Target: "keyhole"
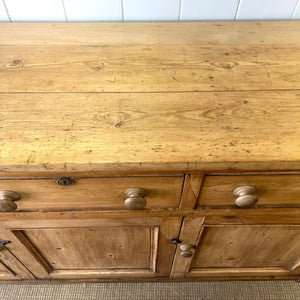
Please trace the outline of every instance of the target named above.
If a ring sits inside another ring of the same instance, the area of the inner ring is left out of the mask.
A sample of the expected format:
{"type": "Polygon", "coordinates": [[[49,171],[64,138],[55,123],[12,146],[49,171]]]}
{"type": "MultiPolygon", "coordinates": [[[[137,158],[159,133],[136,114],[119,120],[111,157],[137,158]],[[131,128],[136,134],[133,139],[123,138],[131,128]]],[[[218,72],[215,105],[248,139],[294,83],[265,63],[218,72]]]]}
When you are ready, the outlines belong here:
{"type": "Polygon", "coordinates": [[[67,186],[75,184],[75,182],[72,178],[66,177],[62,177],[58,179],[57,182],[58,184],[63,186],[67,186]]]}

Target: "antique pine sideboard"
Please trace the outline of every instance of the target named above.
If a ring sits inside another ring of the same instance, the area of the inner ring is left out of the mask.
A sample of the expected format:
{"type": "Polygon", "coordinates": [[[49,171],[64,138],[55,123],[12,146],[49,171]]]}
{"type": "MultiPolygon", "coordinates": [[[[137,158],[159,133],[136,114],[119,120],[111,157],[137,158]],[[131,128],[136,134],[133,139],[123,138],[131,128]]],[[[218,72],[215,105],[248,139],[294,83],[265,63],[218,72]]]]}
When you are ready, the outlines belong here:
{"type": "Polygon", "coordinates": [[[35,24],[25,23],[0,23],[0,282],[39,282],[43,280],[94,281],[218,280],[245,279],[300,279],[300,22],[204,22],[200,23],[47,23],[35,24]]]}

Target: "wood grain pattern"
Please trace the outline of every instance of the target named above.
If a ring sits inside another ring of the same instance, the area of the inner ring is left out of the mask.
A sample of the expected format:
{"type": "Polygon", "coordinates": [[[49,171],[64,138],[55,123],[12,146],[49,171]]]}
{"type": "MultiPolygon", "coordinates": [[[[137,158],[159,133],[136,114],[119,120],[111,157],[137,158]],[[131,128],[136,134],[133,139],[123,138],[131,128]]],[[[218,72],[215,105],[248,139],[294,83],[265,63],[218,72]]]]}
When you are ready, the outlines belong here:
{"type": "Polygon", "coordinates": [[[300,40],[299,36],[300,22],[294,21],[271,21],[265,22],[254,21],[250,22],[156,22],[146,23],[140,22],[136,23],[132,22],[126,23],[71,23],[67,24],[63,23],[25,23],[20,24],[16,23],[0,23],[0,39],[2,44],[9,45],[94,45],[151,44],[218,44],[271,44],[275,43],[290,44],[299,44],[300,40]]]}
{"type": "Polygon", "coordinates": [[[160,228],[158,226],[154,227],[154,226],[150,228],[150,245],[149,264],[149,269],[154,273],[156,273],[157,269],[157,260],[158,250],[159,236],[159,232],[160,228]]]}
{"type": "MultiPolygon", "coordinates": [[[[177,271],[174,276],[182,278],[220,277],[229,276],[232,278],[236,277],[251,276],[291,276],[299,274],[299,260],[300,226],[285,224],[277,225],[273,224],[269,225],[265,224],[253,225],[208,225],[206,218],[204,226],[198,226],[198,232],[194,231],[181,231],[181,239],[190,241],[189,243],[196,246],[192,258],[184,259],[179,256],[180,251],[177,250],[174,266],[177,271]],[[181,265],[175,261],[180,259],[183,261],[181,265]]],[[[265,221],[261,216],[261,224],[265,221]]],[[[190,218],[185,219],[190,223],[190,218]]]]}
{"type": "Polygon", "coordinates": [[[11,241],[0,255],[0,278],[83,279],[96,280],[100,278],[114,280],[125,278],[129,280],[161,278],[200,280],[222,278],[293,278],[300,275],[300,238],[299,175],[286,173],[300,170],[300,51],[299,22],[241,22],[210,23],[44,24],[0,24],[0,189],[14,190],[22,195],[17,212],[0,213],[0,235],[11,241]],[[236,187],[245,184],[256,185],[260,205],[284,205],[289,208],[234,209],[232,192],[236,187]],[[132,186],[147,189],[148,210],[136,211],[123,211],[124,191],[132,186]],[[75,186],[61,187],[55,184],[56,176],[70,176],[79,172],[93,178],[77,178],[75,186]],[[185,244],[192,246],[192,258],[182,258],[179,246],[171,243],[170,238],[178,238],[185,244]],[[219,173],[272,171],[272,174],[262,174],[227,176],[219,173]],[[206,176],[201,190],[204,172],[213,172],[219,175],[206,176]],[[183,175],[185,180],[180,202],[183,175]],[[113,174],[119,178],[107,178],[113,174]]]}
{"type": "Polygon", "coordinates": [[[72,220],[67,218],[57,219],[56,218],[54,223],[53,220],[54,218],[49,219],[45,219],[35,220],[27,218],[26,220],[13,220],[11,219],[3,222],[8,230],[43,229],[47,228],[50,229],[54,229],[59,227],[64,228],[90,227],[95,228],[111,226],[119,227],[125,224],[128,226],[146,226],[151,227],[159,225],[160,217],[133,217],[128,219],[122,218],[105,218],[102,213],[102,218],[100,214],[97,218],[92,218],[80,219],[76,218],[72,220]]]}
{"type": "Polygon", "coordinates": [[[172,244],[170,240],[171,238],[178,237],[180,231],[182,219],[181,217],[169,216],[171,217],[163,217],[161,220],[160,225],[159,240],[157,258],[157,276],[164,277],[166,278],[170,276],[170,271],[172,267],[174,255],[176,249],[176,245],[172,244]]]}
{"type": "MultiPolygon", "coordinates": [[[[9,252],[13,254],[18,260],[22,261],[23,267],[19,265],[16,274],[20,271],[18,270],[23,270],[21,276],[24,278],[32,279],[34,276],[27,270],[31,270],[32,273],[39,277],[47,276],[47,270],[42,260],[38,259],[35,252],[28,246],[24,240],[23,236],[17,235],[11,231],[6,229],[5,225],[1,221],[0,226],[0,230],[1,238],[4,238],[12,242],[5,246],[9,252]]],[[[16,261],[14,264],[18,264],[16,261]]]]}
{"type": "MultiPolygon", "coordinates": [[[[43,261],[42,265],[47,264],[43,267],[44,273],[32,271],[38,278],[101,278],[114,277],[118,278],[129,277],[167,277],[170,271],[175,248],[169,240],[173,235],[178,235],[181,222],[181,218],[147,218],[120,219],[114,218],[109,219],[59,220],[42,220],[31,222],[30,221],[11,223],[11,221],[5,222],[6,232],[12,233],[33,255],[35,263],[43,261]],[[165,260],[161,255],[166,255],[165,260]]],[[[18,254],[22,253],[20,247],[18,254]]]]}
{"type": "Polygon", "coordinates": [[[111,268],[119,268],[124,269],[128,268],[141,269],[150,269],[151,228],[147,227],[113,227],[109,228],[106,227],[102,228],[75,228],[37,229],[23,230],[27,237],[43,255],[54,270],[90,269],[111,268]]]}
{"type": "Polygon", "coordinates": [[[247,225],[219,225],[221,226],[206,227],[201,241],[196,252],[193,263],[193,268],[261,268],[278,267],[287,268],[295,259],[299,257],[300,237],[300,226],[294,225],[289,226],[247,225]]]}
{"type": "MultiPolygon", "coordinates": [[[[210,224],[247,224],[247,221],[254,224],[267,223],[265,224],[279,223],[283,224],[287,223],[300,224],[300,208],[294,207],[296,208],[278,208],[234,209],[224,208],[226,209],[202,209],[185,211],[155,210],[128,211],[116,210],[93,210],[71,211],[27,212],[0,213],[0,220],[4,223],[7,228],[24,228],[22,224],[35,228],[36,224],[40,224],[44,222],[49,226],[48,220],[55,219],[62,224],[64,219],[76,222],[82,220],[86,223],[88,219],[97,219],[100,224],[104,224],[109,221],[110,218],[115,218],[115,222],[121,221],[125,218],[131,218],[136,219],[133,221],[141,224],[145,223],[148,217],[154,218],[165,217],[193,217],[197,216],[202,217],[209,217],[210,224]],[[38,223],[34,222],[39,219],[38,223]],[[140,217],[140,221],[136,220],[140,217]]],[[[155,225],[155,223],[149,223],[149,225],[155,225]]],[[[90,224],[95,224],[94,221],[90,224]]]]}
{"type": "Polygon", "coordinates": [[[251,162],[242,161],[224,162],[211,162],[207,161],[189,162],[170,162],[162,164],[158,162],[112,162],[82,163],[75,163],[53,164],[48,163],[40,164],[31,164],[1,165],[0,172],[2,178],[25,177],[27,178],[29,173],[34,177],[44,177],[63,176],[67,175],[71,176],[75,173],[81,172],[85,174],[94,174],[97,176],[135,175],[144,174],[144,173],[160,175],[165,174],[180,174],[194,172],[203,172],[204,170],[210,173],[229,173],[227,172],[238,173],[253,172],[255,173],[268,171],[274,173],[299,173],[300,165],[299,161],[261,161],[251,162]]]}
{"type": "Polygon", "coordinates": [[[218,281],[222,278],[231,278],[231,280],[237,280],[239,277],[242,281],[242,277],[247,280],[256,280],[260,278],[262,280],[267,277],[264,276],[269,276],[269,279],[280,279],[278,278],[287,279],[292,279],[294,275],[285,268],[278,267],[273,268],[271,267],[269,268],[239,268],[235,269],[223,268],[215,268],[195,269],[190,272],[187,277],[188,279],[195,278],[219,278],[218,281]]]}
{"type": "Polygon", "coordinates": [[[274,167],[286,167],[288,162],[295,168],[300,168],[300,124],[298,100],[299,93],[291,92],[202,93],[158,94],[138,94],[75,94],[47,94],[0,94],[0,108],[2,121],[0,166],[3,171],[8,170],[27,171],[38,166],[40,170],[51,171],[53,166],[67,171],[66,165],[70,164],[82,171],[102,169],[104,164],[112,163],[114,167],[126,169],[126,163],[137,163],[155,163],[161,165],[171,163],[191,162],[187,165],[193,166],[193,161],[199,166],[216,167],[228,169],[237,165],[241,168],[274,167]],[[25,101],[27,106],[19,105],[25,101]],[[65,110],[71,105],[72,109],[65,110]]]}
{"type": "Polygon", "coordinates": [[[0,274],[1,278],[4,277],[9,277],[14,276],[14,273],[9,270],[4,264],[4,263],[0,261],[0,274]]]}
{"type": "Polygon", "coordinates": [[[30,279],[34,279],[34,277],[16,257],[5,247],[4,246],[0,246],[0,278],[3,279],[11,280],[30,279]]]}
{"type": "Polygon", "coordinates": [[[300,65],[300,45],[237,45],[233,46],[225,45],[217,45],[193,46],[189,45],[171,46],[167,45],[151,46],[128,45],[110,46],[5,46],[0,46],[0,92],[7,92],[144,92],[174,92],[215,91],[270,90],[300,89],[300,76],[298,72],[300,65]]]}
{"type": "Polygon", "coordinates": [[[198,206],[235,206],[235,200],[236,198],[233,194],[234,189],[240,186],[247,185],[255,186],[256,190],[255,196],[259,199],[256,207],[267,205],[274,205],[291,206],[300,205],[300,175],[256,175],[246,176],[242,175],[240,176],[206,176],[204,180],[200,195],[199,197],[198,206]]]}
{"type": "MultiPolygon", "coordinates": [[[[188,217],[184,219],[180,233],[180,237],[179,237],[183,244],[189,244],[193,246],[193,247],[197,245],[199,234],[201,231],[202,226],[204,222],[205,218],[201,217],[188,217]]],[[[181,251],[178,244],[177,246],[174,261],[171,272],[171,278],[184,278],[188,272],[194,256],[195,254],[195,250],[193,250],[193,255],[189,258],[183,258],[181,255],[181,251]]]]}
{"type": "Polygon", "coordinates": [[[286,224],[291,224],[300,225],[300,217],[292,213],[295,208],[289,208],[290,214],[286,214],[286,212],[282,213],[281,210],[284,208],[275,208],[271,210],[264,208],[260,210],[256,209],[252,209],[252,212],[244,213],[244,209],[240,209],[239,211],[234,210],[235,214],[233,213],[226,216],[226,209],[222,216],[220,213],[220,211],[213,215],[213,213],[206,217],[206,225],[231,225],[235,224],[246,225],[257,224],[255,225],[264,224],[268,224],[272,225],[279,224],[283,225],[286,224]]]}
{"type": "Polygon", "coordinates": [[[61,186],[56,183],[56,179],[18,180],[0,180],[0,190],[10,190],[18,192],[22,198],[17,203],[19,211],[52,210],[93,209],[127,209],[124,204],[125,198],[125,192],[128,188],[137,187],[141,187],[146,190],[148,194],[145,198],[147,202],[145,209],[158,208],[179,208],[183,177],[182,176],[176,177],[149,177],[145,176],[143,177],[89,178],[76,178],[73,186],[61,186]]]}
{"type": "Polygon", "coordinates": [[[131,269],[103,269],[71,270],[54,270],[51,274],[52,279],[81,279],[83,278],[88,279],[102,278],[106,279],[111,278],[116,278],[118,281],[123,278],[129,279],[132,278],[154,278],[153,272],[151,270],[143,269],[135,269],[129,268],[131,269]]]}
{"type": "Polygon", "coordinates": [[[204,177],[204,173],[199,173],[201,174],[186,174],[184,182],[184,186],[183,188],[180,206],[180,210],[189,209],[194,209],[197,203],[200,192],[201,187],[204,177]]]}
{"type": "MultiPolygon", "coordinates": [[[[255,275],[251,276],[244,274],[242,276],[238,276],[224,275],[196,277],[178,278],[173,279],[167,278],[159,278],[155,277],[149,278],[145,278],[141,277],[137,278],[119,278],[115,277],[105,278],[82,278],[62,279],[43,279],[43,284],[57,284],[86,283],[124,283],[161,282],[201,282],[224,281],[233,281],[250,280],[254,281],[261,280],[294,280],[297,284],[299,281],[299,276],[295,275],[291,275],[285,276],[281,270],[272,275],[272,270],[268,273],[266,272],[264,276],[255,275]]],[[[18,285],[23,284],[38,285],[42,283],[38,280],[34,281],[30,280],[15,281],[11,280],[0,280],[0,284],[11,284],[18,285]]]]}

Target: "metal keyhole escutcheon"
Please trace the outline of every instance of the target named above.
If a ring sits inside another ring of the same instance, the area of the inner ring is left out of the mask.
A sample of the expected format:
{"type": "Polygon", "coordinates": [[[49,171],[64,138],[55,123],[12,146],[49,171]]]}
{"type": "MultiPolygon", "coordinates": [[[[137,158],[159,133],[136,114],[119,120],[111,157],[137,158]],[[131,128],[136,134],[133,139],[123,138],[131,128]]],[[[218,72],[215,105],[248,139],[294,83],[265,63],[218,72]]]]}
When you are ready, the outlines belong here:
{"type": "Polygon", "coordinates": [[[66,177],[62,177],[58,179],[57,182],[59,185],[66,186],[74,185],[75,183],[75,182],[72,178],[66,177]]]}

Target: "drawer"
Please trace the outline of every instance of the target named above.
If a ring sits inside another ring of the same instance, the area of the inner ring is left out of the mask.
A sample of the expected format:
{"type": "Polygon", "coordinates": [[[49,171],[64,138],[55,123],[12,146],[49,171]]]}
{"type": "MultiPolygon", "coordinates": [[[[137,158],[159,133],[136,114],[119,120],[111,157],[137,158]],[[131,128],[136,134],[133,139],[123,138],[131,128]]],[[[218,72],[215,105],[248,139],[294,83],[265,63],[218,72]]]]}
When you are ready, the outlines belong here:
{"type": "Polygon", "coordinates": [[[183,176],[142,176],[140,177],[126,177],[104,178],[74,178],[74,185],[63,186],[58,184],[56,179],[18,179],[0,180],[0,190],[7,190],[17,192],[22,198],[14,203],[18,204],[16,211],[58,210],[104,209],[128,209],[125,205],[125,199],[140,196],[146,200],[146,204],[145,209],[164,208],[177,209],[179,206],[183,181],[183,176]],[[134,195],[135,191],[126,197],[125,192],[128,189],[137,187],[141,188],[146,191],[146,195],[134,195]]]}
{"type": "Polygon", "coordinates": [[[243,202],[243,196],[257,197],[258,201],[256,205],[257,207],[270,206],[295,207],[300,205],[300,175],[236,175],[230,176],[205,176],[197,203],[197,207],[217,207],[221,208],[223,206],[238,207],[236,204],[236,200],[243,202]],[[234,190],[242,187],[239,195],[234,196],[234,190]],[[256,190],[247,188],[247,186],[253,186],[256,190]]]}

